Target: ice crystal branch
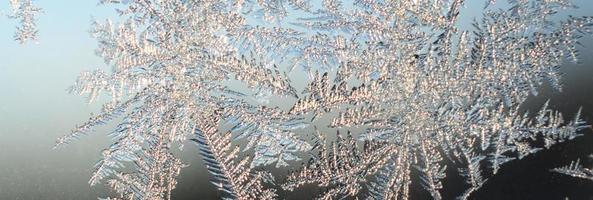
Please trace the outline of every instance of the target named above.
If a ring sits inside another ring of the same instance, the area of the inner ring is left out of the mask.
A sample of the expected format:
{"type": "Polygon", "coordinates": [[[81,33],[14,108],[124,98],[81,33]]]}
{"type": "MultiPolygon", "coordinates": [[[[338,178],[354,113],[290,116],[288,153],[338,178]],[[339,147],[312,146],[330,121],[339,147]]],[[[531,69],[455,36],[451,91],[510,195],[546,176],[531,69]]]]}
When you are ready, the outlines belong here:
{"type": "Polygon", "coordinates": [[[33,40],[37,40],[38,34],[36,23],[36,16],[42,12],[41,9],[33,5],[32,0],[10,0],[10,5],[12,9],[12,13],[8,16],[19,21],[16,30],[14,37],[15,40],[22,44],[33,40]]]}
{"type": "Polygon", "coordinates": [[[565,166],[552,169],[551,171],[567,175],[574,177],[591,180],[593,180],[593,170],[590,168],[584,168],[580,162],[580,159],[575,160],[577,161],[572,161],[570,164],[565,166]]]}
{"type": "Polygon", "coordinates": [[[445,171],[447,166],[442,166],[439,164],[443,160],[437,148],[435,143],[428,141],[424,141],[426,142],[422,142],[420,150],[420,155],[422,159],[421,165],[415,167],[423,174],[421,178],[423,187],[430,193],[434,200],[438,200],[442,199],[441,195],[439,190],[443,187],[442,179],[446,177],[445,171]]]}
{"type": "MultiPolygon", "coordinates": [[[[562,20],[551,19],[561,10],[574,8],[568,0],[540,1],[530,0],[486,1],[482,15],[473,20],[473,27],[460,27],[462,14],[468,1],[456,0],[373,1],[369,0],[326,0],[318,2],[303,0],[220,1],[216,0],[106,0],[99,3],[116,5],[119,18],[95,21],[91,32],[98,42],[97,53],[111,69],[82,73],[70,92],[88,96],[91,102],[106,96],[111,100],[105,103],[101,112],[58,140],[58,147],[91,132],[93,127],[113,121],[118,123],[112,133],[113,143],[105,150],[90,180],[91,185],[106,182],[124,199],[170,199],[183,163],[170,151],[190,138],[197,144],[215,186],[229,199],[265,199],[277,197],[265,182],[273,176],[255,168],[273,165],[279,169],[303,159],[310,161],[290,175],[280,189],[292,191],[313,183],[327,191],[317,196],[322,199],[357,197],[372,199],[408,199],[412,179],[419,178],[424,189],[435,199],[440,199],[446,169],[457,168],[469,187],[458,198],[467,199],[507,162],[527,156],[561,142],[575,138],[586,126],[578,114],[567,123],[560,112],[549,109],[547,102],[533,118],[518,109],[529,95],[537,95],[537,89],[545,81],[561,91],[559,67],[565,59],[576,61],[578,57],[576,46],[580,37],[591,32],[593,17],[568,17],[562,20]],[[312,126],[321,128],[314,131],[315,139],[307,139],[312,126]],[[335,140],[330,140],[334,129],[340,129],[335,140]]],[[[15,16],[24,21],[16,39],[23,42],[36,36],[33,17],[39,10],[31,6],[30,1],[11,1],[15,7],[15,16]]],[[[582,169],[577,164],[558,170],[564,173],[579,174],[582,169]]]]}
{"type": "Polygon", "coordinates": [[[287,183],[283,185],[284,189],[291,191],[298,187],[308,184],[316,184],[322,187],[330,187],[330,189],[319,197],[321,199],[334,199],[338,197],[355,196],[358,194],[362,187],[361,183],[366,182],[366,178],[371,174],[376,173],[387,161],[390,157],[389,154],[392,148],[388,145],[384,145],[365,143],[360,152],[353,137],[348,133],[345,139],[339,132],[337,142],[327,145],[323,135],[318,135],[317,143],[319,151],[317,155],[309,161],[308,165],[302,169],[288,176],[287,183]]]}
{"type": "Polygon", "coordinates": [[[249,164],[249,156],[237,161],[235,161],[238,156],[239,148],[232,148],[230,142],[231,136],[230,132],[222,134],[217,133],[218,129],[213,125],[218,123],[212,122],[196,128],[196,132],[197,138],[193,140],[199,145],[200,153],[203,157],[209,172],[214,175],[213,182],[217,188],[225,193],[228,199],[239,199],[243,200],[250,199],[273,199],[276,195],[273,189],[264,189],[262,184],[263,180],[262,175],[263,171],[252,174],[249,164]]]}

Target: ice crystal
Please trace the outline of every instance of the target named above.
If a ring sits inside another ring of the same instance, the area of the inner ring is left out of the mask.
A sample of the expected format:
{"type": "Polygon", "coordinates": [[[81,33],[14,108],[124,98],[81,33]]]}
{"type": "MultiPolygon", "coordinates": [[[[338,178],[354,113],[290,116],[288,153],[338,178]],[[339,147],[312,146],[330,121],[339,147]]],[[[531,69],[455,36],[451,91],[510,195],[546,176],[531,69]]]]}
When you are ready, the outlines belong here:
{"type": "MultiPolygon", "coordinates": [[[[548,108],[546,103],[533,118],[519,108],[529,95],[537,95],[537,88],[546,80],[559,91],[561,87],[559,67],[566,58],[576,62],[578,38],[591,32],[593,17],[568,17],[563,20],[552,19],[558,11],[575,7],[567,0],[484,0],[482,15],[473,19],[473,27],[462,27],[460,18],[468,2],[461,0],[328,0],[320,1],[294,0],[132,0],[127,1],[103,0],[101,4],[115,4],[119,19],[94,22],[92,32],[99,45],[97,52],[111,68],[110,73],[99,70],[83,73],[70,92],[88,95],[91,102],[104,93],[112,100],[104,104],[103,111],[58,140],[58,145],[69,143],[92,131],[93,127],[115,120],[119,124],[110,135],[115,141],[103,154],[89,183],[94,184],[105,181],[124,199],[168,199],[176,184],[176,177],[184,165],[170,150],[190,138],[196,143],[216,186],[226,199],[270,199],[276,197],[275,189],[292,191],[310,183],[327,190],[317,197],[324,199],[355,197],[374,199],[408,199],[411,182],[419,178],[424,189],[435,199],[442,199],[441,192],[447,169],[456,169],[466,181],[467,190],[458,197],[464,200],[477,190],[508,161],[521,158],[577,136],[580,130],[587,127],[578,115],[567,123],[561,114],[548,108]],[[285,183],[274,186],[274,175],[264,171],[266,166],[301,168],[288,175],[285,183]],[[302,167],[295,164],[300,160],[309,160],[302,167]]],[[[581,175],[579,163],[555,171],[581,175]]],[[[35,35],[26,16],[25,33],[20,42],[35,35]]]]}
{"type": "Polygon", "coordinates": [[[21,43],[25,43],[32,40],[36,40],[38,36],[38,31],[36,25],[36,17],[41,11],[41,9],[33,5],[32,0],[10,0],[10,5],[12,9],[12,13],[8,16],[11,18],[17,19],[19,22],[14,38],[17,41],[21,43]]]}
{"type": "Polygon", "coordinates": [[[273,189],[264,189],[262,183],[266,175],[262,172],[258,172],[254,174],[250,171],[249,162],[250,157],[245,157],[235,163],[234,159],[238,157],[239,147],[232,148],[230,143],[231,135],[230,131],[224,134],[217,133],[217,127],[218,123],[213,123],[205,123],[204,127],[196,127],[196,131],[197,139],[193,139],[199,146],[201,155],[203,156],[209,172],[213,174],[214,178],[212,182],[221,190],[227,194],[229,199],[273,199],[276,195],[273,189]]]}
{"type": "MultiPolygon", "coordinates": [[[[584,168],[580,162],[580,159],[575,160],[577,161],[572,161],[570,164],[565,166],[552,169],[553,172],[555,172],[579,178],[586,179],[593,181],[593,169],[591,168],[584,168]]],[[[590,155],[591,158],[593,158],[593,155],[590,155]]]]}

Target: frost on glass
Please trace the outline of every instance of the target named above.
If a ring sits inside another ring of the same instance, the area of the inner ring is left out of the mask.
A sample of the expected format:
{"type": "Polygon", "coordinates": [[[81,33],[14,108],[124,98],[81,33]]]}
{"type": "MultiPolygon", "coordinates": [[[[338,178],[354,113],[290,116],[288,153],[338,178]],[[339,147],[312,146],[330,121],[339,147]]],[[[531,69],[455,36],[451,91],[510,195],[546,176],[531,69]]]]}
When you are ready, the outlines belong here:
{"type": "Polygon", "coordinates": [[[36,25],[36,18],[38,14],[42,12],[42,10],[34,5],[31,0],[9,0],[12,11],[7,17],[12,18],[18,21],[18,23],[14,37],[14,41],[15,40],[22,44],[27,42],[37,40],[38,35],[38,31],[36,25]]]}
{"type": "MultiPolygon", "coordinates": [[[[584,167],[581,163],[580,159],[575,160],[577,161],[573,161],[568,165],[552,169],[551,171],[562,174],[568,175],[574,177],[585,179],[588,179],[589,181],[593,181],[593,168],[589,167],[589,168],[584,167]]],[[[588,157],[593,158],[593,154],[588,157]]]]}
{"type": "MultiPolygon", "coordinates": [[[[435,199],[440,199],[447,170],[452,169],[465,179],[466,190],[458,196],[467,199],[506,163],[549,148],[553,145],[579,136],[579,131],[588,127],[577,115],[566,121],[562,114],[543,105],[534,116],[518,109],[529,95],[537,95],[537,88],[545,81],[561,91],[559,67],[565,60],[578,60],[576,46],[580,37],[591,32],[593,17],[566,17],[558,21],[555,13],[575,7],[567,0],[530,0],[484,1],[482,14],[473,19],[473,27],[461,27],[460,17],[467,9],[465,0],[384,0],[380,1],[362,0],[244,0],[140,0],[118,1],[100,1],[116,8],[119,18],[95,21],[91,32],[98,42],[97,53],[111,69],[84,72],[70,89],[72,93],[88,95],[90,102],[102,97],[109,99],[100,112],[57,141],[58,146],[70,143],[93,130],[95,126],[115,120],[117,127],[109,134],[114,142],[104,150],[90,181],[91,185],[105,183],[115,191],[120,199],[169,199],[181,169],[188,167],[170,151],[189,139],[197,145],[215,187],[222,191],[224,199],[270,199],[278,197],[277,192],[297,191],[310,184],[322,188],[319,199],[335,199],[351,197],[370,199],[409,199],[411,182],[419,180],[426,191],[435,199]],[[286,177],[265,171],[271,168],[292,169],[286,177]]],[[[574,174],[581,169],[578,163],[555,171],[574,174]]]]}

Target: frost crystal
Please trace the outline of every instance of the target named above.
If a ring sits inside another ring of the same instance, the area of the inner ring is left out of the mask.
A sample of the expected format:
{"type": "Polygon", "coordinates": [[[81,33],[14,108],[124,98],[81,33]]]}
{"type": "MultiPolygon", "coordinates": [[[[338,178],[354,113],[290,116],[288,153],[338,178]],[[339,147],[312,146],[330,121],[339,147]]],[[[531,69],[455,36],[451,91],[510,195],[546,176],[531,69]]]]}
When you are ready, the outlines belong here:
{"type": "MultiPolygon", "coordinates": [[[[567,175],[574,177],[586,179],[591,180],[593,181],[593,169],[591,168],[585,168],[581,165],[580,160],[581,159],[577,159],[577,160],[570,163],[569,165],[553,169],[551,171],[567,175]]],[[[589,156],[593,158],[593,155],[589,156]]]]}
{"type": "MultiPolygon", "coordinates": [[[[94,22],[92,32],[99,45],[97,52],[111,68],[110,73],[100,70],[83,73],[70,91],[88,96],[91,102],[102,94],[111,96],[102,111],[58,141],[58,145],[68,143],[91,131],[93,127],[117,119],[122,121],[110,135],[115,141],[103,154],[89,183],[94,184],[105,181],[124,199],[169,199],[183,164],[170,150],[190,138],[196,143],[217,188],[229,199],[268,199],[276,197],[276,189],[292,191],[311,183],[326,190],[317,197],[324,199],[355,197],[373,199],[408,199],[411,181],[418,179],[434,199],[442,199],[441,192],[447,169],[455,169],[466,180],[467,190],[458,197],[464,200],[477,190],[508,161],[521,158],[577,136],[579,131],[587,127],[578,115],[567,123],[561,114],[548,108],[546,103],[534,118],[518,108],[545,80],[560,91],[559,65],[567,58],[576,61],[578,37],[591,32],[592,17],[569,17],[563,20],[551,19],[561,10],[573,8],[568,0],[531,0],[485,1],[482,15],[473,19],[473,27],[462,27],[460,22],[467,2],[463,0],[383,0],[379,1],[363,0],[244,0],[136,0],[124,1],[106,0],[102,4],[116,4],[120,17],[114,21],[94,22]],[[301,168],[288,175],[286,182],[275,186],[273,175],[262,170],[268,166],[301,168]],[[295,164],[300,160],[308,160],[302,167],[295,164]]],[[[578,164],[555,171],[583,176],[578,164]]],[[[34,36],[28,17],[23,38],[34,36]]]]}
{"type": "Polygon", "coordinates": [[[12,12],[8,17],[19,20],[19,24],[15,34],[14,39],[22,44],[32,40],[36,40],[38,36],[38,31],[35,23],[36,19],[36,15],[42,12],[40,8],[34,6],[31,0],[9,0],[10,4],[12,8],[12,12]]]}

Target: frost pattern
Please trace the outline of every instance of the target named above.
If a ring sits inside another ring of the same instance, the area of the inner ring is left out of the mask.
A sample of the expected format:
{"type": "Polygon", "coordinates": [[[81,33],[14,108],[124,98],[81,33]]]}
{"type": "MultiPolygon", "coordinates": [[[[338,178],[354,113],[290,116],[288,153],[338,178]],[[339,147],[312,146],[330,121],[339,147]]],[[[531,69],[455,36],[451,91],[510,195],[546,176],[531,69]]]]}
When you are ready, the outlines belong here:
{"type": "Polygon", "coordinates": [[[273,189],[264,189],[262,183],[266,177],[272,176],[262,172],[252,174],[249,168],[249,157],[245,157],[237,162],[233,160],[238,157],[239,147],[232,148],[229,142],[231,138],[230,132],[223,134],[217,133],[217,127],[212,125],[218,123],[208,123],[203,127],[196,128],[197,139],[193,139],[198,145],[200,149],[200,153],[203,157],[208,170],[214,177],[212,183],[219,189],[225,192],[228,196],[224,198],[245,200],[250,199],[273,199],[276,195],[273,189]]]}
{"type": "MultiPolygon", "coordinates": [[[[580,159],[575,160],[577,161],[573,161],[568,165],[561,167],[556,168],[551,170],[551,171],[579,178],[586,179],[593,181],[593,169],[591,168],[584,168],[580,162],[580,159]]],[[[588,156],[592,158],[593,158],[593,155],[588,156]]]]}
{"type": "MultiPolygon", "coordinates": [[[[588,128],[578,115],[567,123],[561,114],[548,108],[546,103],[533,118],[518,109],[529,95],[537,95],[537,89],[545,80],[560,91],[561,83],[558,67],[566,58],[576,61],[578,54],[575,47],[580,37],[591,32],[593,17],[569,17],[561,21],[551,20],[556,12],[573,7],[568,0],[529,0],[485,1],[483,15],[474,19],[473,28],[461,29],[459,20],[466,0],[380,0],[326,0],[322,1],[294,0],[101,0],[101,4],[114,4],[120,17],[116,20],[95,21],[91,32],[98,42],[97,53],[112,70],[84,72],[72,87],[70,92],[88,96],[91,102],[104,95],[110,99],[99,113],[57,141],[58,146],[69,143],[92,131],[93,127],[115,120],[119,124],[110,134],[114,142],[103,152],[90,181],[90,185],[105,182],[123,199],[169,199],[180,171],[185,165],[170,151],[190,139],[197,145],[215,185],[226,199],[271,199],[276,197],[276,189],[292,191],[311,183],[326,190],[317,197],[324,199],[355,197],[370,199],[408,199],[411,180],[419,178],[425,190],[435,199],[442,199],[441,192],[447,169],[455,169],[466,180],[467,190],[458,197],[465,200],[500,169],[504,163],[530,155],[554,144],[575,138],[581,129],[588,128]],[[285,183],[275,185],[274,175],[262,170],[268,167],[303,167],[288,175],[285,183]],[[302,166],[294,165],[300,160],[309,160],[302,166]]],[[[23,40],[36,36],[31,21],[35,9],[25,9],[28,1],[15,4],[25,20],[23,40]]],[[[581,169],[578,164],[555,171],[574,174],[581,169]]]]}
{"type": "Polygon", "coordinates": [[[36,16],[42,12],[41,9],[33,5],[32,0],[10,0],[10,5],[12,9],[12,13],[8,16],[19,21],[19,25],[17,26],[15,35],[14,39],[22,44],[31,41],[37,40],[38,35],[38,31],[36,25],[36,16]]]}

